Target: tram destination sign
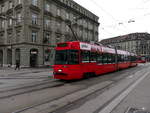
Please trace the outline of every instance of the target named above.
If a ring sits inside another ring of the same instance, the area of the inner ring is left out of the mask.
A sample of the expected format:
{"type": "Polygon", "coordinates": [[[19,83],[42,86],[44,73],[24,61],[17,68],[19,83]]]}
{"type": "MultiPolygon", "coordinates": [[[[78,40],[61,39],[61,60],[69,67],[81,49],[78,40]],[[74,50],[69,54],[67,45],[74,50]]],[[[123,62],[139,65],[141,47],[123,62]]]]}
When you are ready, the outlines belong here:
{"type": "Polygon", "coordinates": [[[91,45],[86,43],[80,43],[80,49],[85,50],[91,50],[91,45]]]}

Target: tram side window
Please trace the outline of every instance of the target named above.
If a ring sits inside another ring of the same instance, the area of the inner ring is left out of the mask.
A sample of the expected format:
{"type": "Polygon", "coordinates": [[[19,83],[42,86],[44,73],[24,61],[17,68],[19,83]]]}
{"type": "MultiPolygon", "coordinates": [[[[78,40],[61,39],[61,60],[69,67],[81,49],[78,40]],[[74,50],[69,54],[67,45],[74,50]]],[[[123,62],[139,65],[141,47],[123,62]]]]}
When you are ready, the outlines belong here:
{"type": "Polygon", "coordinates": [[[78,50],[70,50],[69,53],[69,57],[68,55],[69,59],[68,63],[71,64],[79,64],[79,57],[78,50]]]}
{"type": "Polygon", "coordinates": [[[97,57],[97,62],[99,63],[103,63],[102,60],[102,54],[98,54],[97,57]]]}
{"type": "Polygon", "coordinates": [[[81,54],[83,64],[85,62],[89,62],[90,60],[90,52],[88,51],[82,51],[81,54]]]}
{"type": "Polygon", "coordinates": [[[131,61],[136,61],[136,56],[131,56],[131,61]]]}
{"type": "Polygon", "coordinates": [[[107,53],[103,53],[102,57],[104,65],[105,64],[107,64],[107,53]]]}
{"type": "Polygon", "coordinates": [[[121,55],[118,55],[117,59],[119,63],[120,61],[121,63],[121,55]]]}
{"type": "Polygon", "coordinates": [[[124,55],[121,55],[121,62],[124,62],[124,55]]]}
{"type": "Polygon", "coordinates": [[[131,56],[131,61],[135,61],[133,59],[133,56],[131,56]]]}
{"type": "Polygon", "coordinates": [[[91,52],[90,55],[90,62],[96,62],[97,60],[97,54],[93,52],[91,52]]]}
{"type": "Polygon", "coordinates": [[[127,58],[127,61],[130,61],[130,56],[127,56],[126,60],[127,58]]]}
{"type": "Polygon", "coordinates": [[[127,62],[128,60],[128,56],[126,54],[124,57],[124,61],[127,62]]]}
{"type": "Polygon", "coordinates": [[[128,56],[128,61],[131,61],[131,56],[128,56]]]}
{"type": "Polygon", "coordinates": [[[111,54],[112,56],[112,63],[115,63],[115,54],[111,54]]]}
{"type": "Polygon", "coordinates": [[[107,63],[112,63],[112,55],[108,53],[107,56],[107,63]]]}

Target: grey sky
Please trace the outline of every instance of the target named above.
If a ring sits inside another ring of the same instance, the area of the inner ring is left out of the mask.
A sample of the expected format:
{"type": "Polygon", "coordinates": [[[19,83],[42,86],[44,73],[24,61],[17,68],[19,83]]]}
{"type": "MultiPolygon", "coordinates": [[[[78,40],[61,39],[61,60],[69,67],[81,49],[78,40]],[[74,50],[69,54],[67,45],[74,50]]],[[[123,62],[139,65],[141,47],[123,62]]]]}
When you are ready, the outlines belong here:
{"type": "Polygon", "coordinates": [[[73,0],[75,1],[95,14],[100,17],[99,21],[100,23],[99,32],[99,40],[125,34],[136,32],[149,32],[150,34],[150,0],[73,0]],[[131,21],[134,20],[135,22],[131,21]]]}

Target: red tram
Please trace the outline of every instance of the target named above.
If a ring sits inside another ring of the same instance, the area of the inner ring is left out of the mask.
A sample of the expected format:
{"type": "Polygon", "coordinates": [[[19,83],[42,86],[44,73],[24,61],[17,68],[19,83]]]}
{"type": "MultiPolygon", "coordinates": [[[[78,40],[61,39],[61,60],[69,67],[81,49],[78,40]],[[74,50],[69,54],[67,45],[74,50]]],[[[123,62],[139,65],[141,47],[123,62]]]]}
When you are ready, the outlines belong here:
{"type": "Polygon", "coordinates": [[[132,53],[126,52],[128,51],[117,50],[112,48],[106,47],[99,45],[91,44],[83,42],[75,41],[72,42],[58,43],[56,48],[55,61],[55,65],[53,66],[54,70],[54,78],[59,79],[68,80],[79,79],[93,75],[98,75],[106,73],[115,71],[119,69],[122,69],[137,65],[136,55],[132,53]]]}
{"type": "Polygon", "coordinates": [[[136,57],[138,58],[138,63],[146,63],[146,57],[144,56],[140,56],[136,57]]]}

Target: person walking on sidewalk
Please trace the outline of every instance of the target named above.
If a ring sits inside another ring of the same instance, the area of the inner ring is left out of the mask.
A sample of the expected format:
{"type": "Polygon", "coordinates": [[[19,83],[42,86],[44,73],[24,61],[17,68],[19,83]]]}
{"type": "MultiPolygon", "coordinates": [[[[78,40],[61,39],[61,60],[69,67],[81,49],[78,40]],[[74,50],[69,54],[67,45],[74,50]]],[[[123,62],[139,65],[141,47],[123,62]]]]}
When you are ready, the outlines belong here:
{"type": "Polygon", "coordinates": [[[20,70],[20,64],[19,60],[16,60],[16,64],[15,71],[16,69],[20,70]]]}

